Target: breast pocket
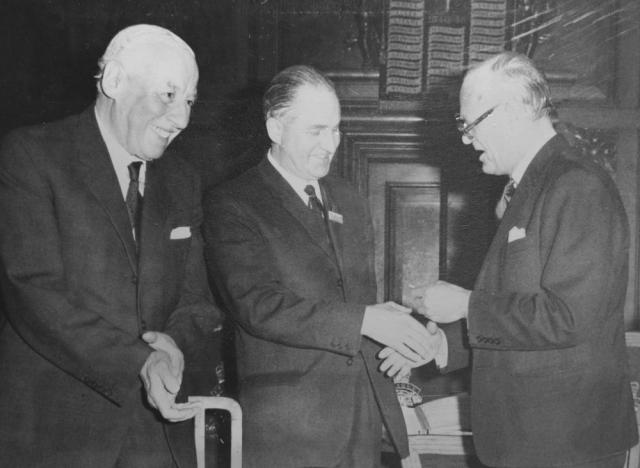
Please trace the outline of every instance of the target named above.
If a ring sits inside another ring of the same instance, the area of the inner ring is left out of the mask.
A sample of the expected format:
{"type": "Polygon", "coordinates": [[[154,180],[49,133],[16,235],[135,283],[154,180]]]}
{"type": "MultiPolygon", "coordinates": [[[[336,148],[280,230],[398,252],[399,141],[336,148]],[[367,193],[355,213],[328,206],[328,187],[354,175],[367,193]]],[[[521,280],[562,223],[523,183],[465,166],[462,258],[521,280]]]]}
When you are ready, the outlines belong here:
{"type": "Polygon", "coordinates": [[[164,233],[165,239],[163,243],[168,249],[166,253],[170,256],[170,261],[176,269],[186,260],[193,237],[196,233],[191,225],[192,221],[190,215],[192,211],[184,210],[175,213],[167,219],[164,229],[164,233]]]}
{"type": "Polygon", "coordinates": [[[503,262],[504,267],[502,270],[504,287],[507,291],[528,292],[533,292],[539,290],[540,270],[539,253],[535,244],[531,239],[523,238],[507,244],[503,262]]]}

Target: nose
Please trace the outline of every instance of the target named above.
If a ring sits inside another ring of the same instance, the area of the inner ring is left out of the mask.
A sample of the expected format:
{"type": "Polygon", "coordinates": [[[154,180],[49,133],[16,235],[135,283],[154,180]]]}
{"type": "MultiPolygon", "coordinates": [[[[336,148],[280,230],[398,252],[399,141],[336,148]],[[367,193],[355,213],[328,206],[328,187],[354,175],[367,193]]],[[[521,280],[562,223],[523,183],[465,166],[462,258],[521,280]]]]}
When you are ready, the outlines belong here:
{"type": "Polygon", "coordinates": [[[169,119],[176,129],[181,130],[187,127],[190,119],[191,106],[185,102],[183,103],[175,103],[172,107],[168,115],[169,119]]]}
{"type": "Polygon", "coordinates": [[[333,153],[337,148],[340,142],[340,133],[328,128],[321,133],[320,140],[320,145],[322,149],[328,152],[333,153]]]}

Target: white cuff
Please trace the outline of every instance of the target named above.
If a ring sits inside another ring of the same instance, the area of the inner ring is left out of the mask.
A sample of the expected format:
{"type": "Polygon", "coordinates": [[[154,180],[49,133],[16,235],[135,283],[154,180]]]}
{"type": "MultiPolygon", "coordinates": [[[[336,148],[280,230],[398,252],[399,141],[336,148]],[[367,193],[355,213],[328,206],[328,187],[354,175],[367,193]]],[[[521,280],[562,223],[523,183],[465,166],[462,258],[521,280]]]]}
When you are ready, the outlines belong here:
{"type": "Polygon", "coordinates": [[[434,359],[436,366],[440,369],[446,367],[448,363],[448,347],[446,335],[442,330],[443,329],[438,328],[438,332],[442,339],[440,347],[436,354],[434,359]]]}

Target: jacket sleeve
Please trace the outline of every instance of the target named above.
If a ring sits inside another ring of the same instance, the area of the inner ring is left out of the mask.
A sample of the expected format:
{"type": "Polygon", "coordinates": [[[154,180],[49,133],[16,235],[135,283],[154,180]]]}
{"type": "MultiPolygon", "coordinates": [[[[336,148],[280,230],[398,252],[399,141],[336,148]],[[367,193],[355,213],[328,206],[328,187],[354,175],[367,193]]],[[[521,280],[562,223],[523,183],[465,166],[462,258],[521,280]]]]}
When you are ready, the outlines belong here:
{"type": "Polygon", "coordinates": [[[471,351],[468,343],[466,326],[463,320],[459,320],[450,324],[439,325],[445,334],[447,343],[447,360],[446,365],[439,370],[444,373],[452,372],[470,365],[471,357],[471,351]]]}
{"type": "Polygon", "coordinates": [[[322,349],[345,355],[355,355],[361,347],[361,328],[365,305],[333,300],[310,299],[284,284],[269,245],[269,240],[264,234],[255,218],[248,214],[252,209],[243,205],[230,194],[222,191],[217,191],[205,198],[205,255],[211,280],[216,283],[227,309],[234,321],[248,333],[257,337],[289,346],[304,348],[322,349]]]}
{"type": "Polygon", "coordinates": [[[469,340],[471,347],[520,350],[540,350],[572,347],[586,341],[603,320],[622,308],[627,281],[628,229],[625,212],[612,184],[596,173],[577,166],[573,166],[548,183],[537,204],[539,219],[539,232],[531,236],[536,245],[527,245],[519,252],[508,247],[501,265],[501,273],[517,286],[517,280],[535,272],[540,274],[535,287],[518,289],[514,287],[499,291],[477,289],[471,294],[468,318],[469,340]],[[526,256],[526,250],[533,255],[526,256]]]}

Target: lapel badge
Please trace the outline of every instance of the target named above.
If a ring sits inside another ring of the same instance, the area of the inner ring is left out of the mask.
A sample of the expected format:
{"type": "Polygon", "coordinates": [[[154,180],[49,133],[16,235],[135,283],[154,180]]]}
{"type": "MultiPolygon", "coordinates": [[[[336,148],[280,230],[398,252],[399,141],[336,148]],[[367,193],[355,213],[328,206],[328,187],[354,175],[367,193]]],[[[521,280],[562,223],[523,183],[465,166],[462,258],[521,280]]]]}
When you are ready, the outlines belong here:
{"type": "Polygon", "coordinates": [[[330,210],[328,212],[328,217],[330,221],[335,222],[341,224],[343,224],[343,216],[340,214],[330,210]]]}

